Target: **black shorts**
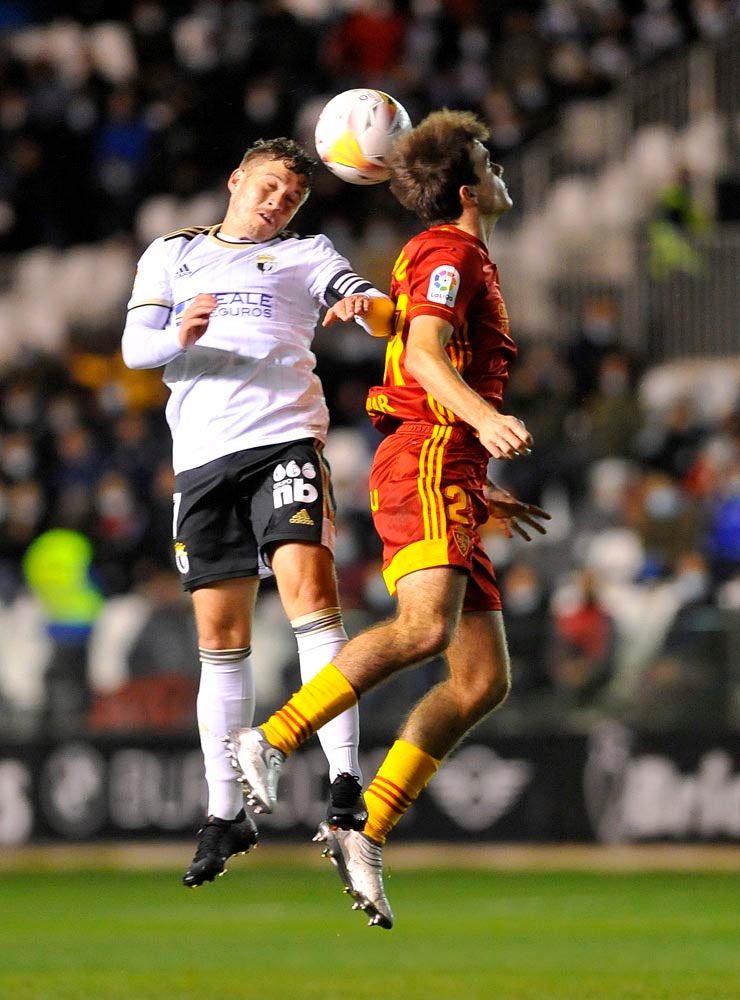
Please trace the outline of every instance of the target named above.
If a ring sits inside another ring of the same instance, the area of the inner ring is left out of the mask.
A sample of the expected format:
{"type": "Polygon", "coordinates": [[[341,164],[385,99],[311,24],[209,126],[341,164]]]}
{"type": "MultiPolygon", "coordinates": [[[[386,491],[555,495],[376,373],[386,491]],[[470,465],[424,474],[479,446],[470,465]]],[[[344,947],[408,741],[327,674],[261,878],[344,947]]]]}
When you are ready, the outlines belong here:
{"type": "Polygon", "coordinates": [[[287,541],[317,543],[333,549],[334,504],[328,463],[313,441],[307,439],[237,452],[175,476],[173,527],[175,558],[184,589],[190,591],[217,581],[258,575],[264,566],[269,566],[270,552],[275,545],[287,541]]]}

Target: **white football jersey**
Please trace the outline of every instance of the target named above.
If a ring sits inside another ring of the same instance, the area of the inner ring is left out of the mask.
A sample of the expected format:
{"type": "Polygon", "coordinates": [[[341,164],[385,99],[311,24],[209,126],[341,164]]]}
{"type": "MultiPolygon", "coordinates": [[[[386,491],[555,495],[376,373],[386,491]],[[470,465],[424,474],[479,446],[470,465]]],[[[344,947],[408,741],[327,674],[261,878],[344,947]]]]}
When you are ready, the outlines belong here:
{"type": "Polygon", "coordinates": [[[349,263],[324,235],[301,237],[286,232],[264,243],[232,242],[218,236],[218,226],[188,228],[157,239],[141,255],[131,297],[123,345],[125,361],[132,369],[165,365],[163,379],[171,393],[165,413],[173,437],[173,464],[175,472],[194,468],[236,451],[303,438],[325,441],[329,417],[321,385],[314,370],[316,359],[311,347],[321,307],[358,291],[381,294],[351,270],[349,263]],[[207,330],[197,344],[183,351],[176,336],[184,310],[199,293],[213,293],[218,301],[207,330]]]}

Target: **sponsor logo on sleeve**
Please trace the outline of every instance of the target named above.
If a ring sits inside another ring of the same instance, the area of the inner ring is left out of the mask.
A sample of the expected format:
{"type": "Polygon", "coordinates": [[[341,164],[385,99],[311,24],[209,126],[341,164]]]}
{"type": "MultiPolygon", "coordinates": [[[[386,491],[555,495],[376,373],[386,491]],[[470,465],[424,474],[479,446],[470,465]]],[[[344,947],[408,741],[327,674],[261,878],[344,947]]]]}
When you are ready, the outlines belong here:
{"type": "Polygon", "coordinates": [[[460,283],[460,275],[456,268],[449,265],[443,265],[435,269],[431,275],[427,292],[427,299],[431,302],[452,307],[456,299],[460,283]]]}

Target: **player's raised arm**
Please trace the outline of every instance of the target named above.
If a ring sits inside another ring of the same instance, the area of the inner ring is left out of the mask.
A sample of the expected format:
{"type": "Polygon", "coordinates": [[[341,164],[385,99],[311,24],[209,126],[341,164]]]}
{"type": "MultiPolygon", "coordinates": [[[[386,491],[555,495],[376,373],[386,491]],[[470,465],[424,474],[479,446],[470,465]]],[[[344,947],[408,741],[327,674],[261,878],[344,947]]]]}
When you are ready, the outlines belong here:
{"type": "Polygon", "coordinates": [[[512,415],[502,414],[468,385],[453,366],[444,348],[453,330],[452,325],[441,318],[425,314],[413,319],[410,325],[406,348],[406,369],[435,400],[450,410],[475,429],[481,442],[494,458],[509,458],[528,453],[533,439],[522,422],[512,415]]]}
{"type": "Polygon", "coordinates": [[[349,269],[341,271],[332,278],[327,287],[325,295],[327,311],[322,322],[323,326],[328,327],[337,320],[355,321],[367,332],[374,336],[383,337],[391,335],[394,309],[394,303],[389,297],[372,285],[370,281],[349,269]]]}
{"type": "Polygon", "coordinates": [[[322,321],[322,326],[327,327],[338,320],[359,322],[367,332],[376,337],[385,337],[390,335],[392,331],[392,321],[394,310],[394,303],[390,298],[379,293],[375,296],[365,293],[349,296],[340,300],[328,309],[322,321]]]}

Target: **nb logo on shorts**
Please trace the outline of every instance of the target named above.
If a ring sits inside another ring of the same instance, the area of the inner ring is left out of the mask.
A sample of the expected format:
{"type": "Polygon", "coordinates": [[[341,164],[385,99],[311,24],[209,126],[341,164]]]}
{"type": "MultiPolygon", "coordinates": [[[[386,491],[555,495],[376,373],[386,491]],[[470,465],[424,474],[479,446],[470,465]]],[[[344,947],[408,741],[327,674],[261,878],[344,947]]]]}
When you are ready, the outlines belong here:
{"type": "Polygon", "coordinates": [[[296,503],[309,504],[315,501],[319,495],[318,491],[312,483],[306,480],[316,479],[317,471],[314,465],[309,462],[300,467],[297,462],[291,460],[284,466],[280,464],[276,466],[273,472],[273,503],[276,510],[287,504],[296,503]]]}
{"type": "Polygon", "coordinates": [[[315,523],[306,509],[304,508],[290,517],[289,522],[291,524],[314,526],[315,523]]]}

